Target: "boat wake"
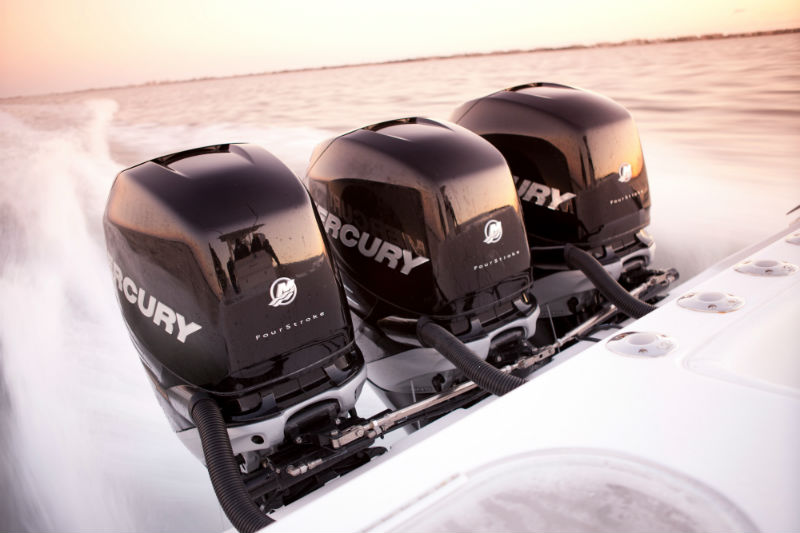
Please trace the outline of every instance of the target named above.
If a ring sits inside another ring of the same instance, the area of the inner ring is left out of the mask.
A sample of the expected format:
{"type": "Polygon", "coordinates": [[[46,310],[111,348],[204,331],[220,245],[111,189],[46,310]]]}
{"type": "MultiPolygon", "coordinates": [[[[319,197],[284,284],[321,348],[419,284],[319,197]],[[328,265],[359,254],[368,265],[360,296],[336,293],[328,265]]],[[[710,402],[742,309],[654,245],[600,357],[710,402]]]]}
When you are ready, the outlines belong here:
{"type": "Polygon", "coordinates": [[[6,191],[0,204],[0,233],[5,251],[0,258],[0,354],[0,425],[0,474],[4,490],[1,530],[52,530],[163,531],[179,527],[202,531],[218,531],[226,525],[204,473],[177,443],[153,400],[109,289],[112,285],[102,242],[101,216],[110,182],[121,167],[109,155],[107,132],[116,108],[114,101],[92,101],[72,106],[29,106],[16,115],[0,113],[0,136],[2,141],[0,186],[6,191]]]}

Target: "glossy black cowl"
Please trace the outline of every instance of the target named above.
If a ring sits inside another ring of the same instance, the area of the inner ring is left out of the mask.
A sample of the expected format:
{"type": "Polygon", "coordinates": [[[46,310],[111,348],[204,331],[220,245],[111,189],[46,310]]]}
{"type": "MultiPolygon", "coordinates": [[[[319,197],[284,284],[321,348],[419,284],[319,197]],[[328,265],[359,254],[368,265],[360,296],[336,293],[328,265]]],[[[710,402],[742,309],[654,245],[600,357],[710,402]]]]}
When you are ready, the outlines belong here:
{"type": "Polygon", "coordinates": [[[649,223],[650,195],[646,170],[637,128],[629,112],[613,100],[593,92],[551,83],[532,83],[503,90],[465,103],[453,113],[451,120],[477,133],[489,141],[504,154],[512,171],[524,211],[527,233],[533,247],[573,243],[590,248],[610,244],[643,228],[649,223]]]}
{"type": "Polygon", "coordinates": [[[464,322],[450,329],[456,333],[469,330],[469,321],[476,317],[482,322],[497,320],[503,313],[497,303],[509,306],[530,285],[529,252],[519,203],[510,173],[502,154],[482,138],[457,125],[423,118],[405,118],[364,127],[322,143],[313,153],[307,173],[309,190],[317,205],[346,285],[353,290],[362,315],[374,318],[389,314],[407,316],[430,315],[442,321],[452,320],[464,322]]]}
{"type": "MultiPolygon", "coordinates": [[[[122,171],[113,183],[104,218],[104,228],[115,288],[123,317],[150,377],[160,394],[174,385],[187,385],[206,391],[218,400],[228,423],[244,422],[269,416],[350,379],[363,365],[363,359],[353,343],[353,332],[340,281],[335,272],[314,206],[303,185],[287,167],[265,150],[254,145],[228,144],[197,149],[161,157],[122,171]]],[[[162,403],[178,430],[190,423],[181,420],[162,403]]]]}

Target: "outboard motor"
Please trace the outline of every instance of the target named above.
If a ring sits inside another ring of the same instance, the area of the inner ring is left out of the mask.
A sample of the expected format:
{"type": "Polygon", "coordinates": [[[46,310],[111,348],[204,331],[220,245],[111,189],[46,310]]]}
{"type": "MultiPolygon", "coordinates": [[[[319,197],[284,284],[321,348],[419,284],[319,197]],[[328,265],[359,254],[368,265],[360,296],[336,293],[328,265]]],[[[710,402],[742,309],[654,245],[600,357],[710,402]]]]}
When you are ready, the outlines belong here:
{"type": "MultiPolygon", "coordinates": [[[[523,211],[536,283],[533,291],[548,322],[557,325],[553,336],[559,336],[595,311],[603,300],[575,262],[592,255],[613,278],[629,290],[647,277],[654,250],[653,239],[643,230],[649,223],[650,193],[645,165],[636,124],[626,109],[608,98],[592,92],[553,83],[532,83],[506,89],[463,104],[453,114],[450,119],[487,139],[504,155],[511,170],[523,211]]],[[[542,342],[552,341],[551,329],[539,327],[542,342]]]]}
{"type": "Polygon", "coordinates": [[[319,145],[313,153],[307,172],[308,187],[319,211],[344,282],[368,368],[368,377],[396,407],[406,405],[419,397],[443,391],[462,379],[464,374],[430,346],[436,344],[420,330],[447,332],[454,344],[464,343],[478,358],[498,366],[519,356],[527,348],[526,339],[534,333],[538,309],[531,293],[530,257],[520,206],[509,170],[501,153],[478,136],[454,124],[422,118],[408,118],[371,125],[340,136],[319,145]]]}
{"type": "Polygon", "coordinates": [[[290,170],[264,149],[248,144],[224,144],[164,156],[120,172],[111,190],[104,218],[105,235],[119,305],[134,344],[167,417],[183,443],[207,464],[217,494],[232,523],[241,530],[256,530],[270,522],[262,511],[274,507],[274,488],[286,489],[296,482],[311,483],[297,470],[275,468],[281,461],[300,466],[310,456],[321,461],[326,456],[314,434],[319,427],[346,427],[366,376],[364,360],[357,347],[341,283],[334,269],[316,211],[304,186],[290,170]]]}

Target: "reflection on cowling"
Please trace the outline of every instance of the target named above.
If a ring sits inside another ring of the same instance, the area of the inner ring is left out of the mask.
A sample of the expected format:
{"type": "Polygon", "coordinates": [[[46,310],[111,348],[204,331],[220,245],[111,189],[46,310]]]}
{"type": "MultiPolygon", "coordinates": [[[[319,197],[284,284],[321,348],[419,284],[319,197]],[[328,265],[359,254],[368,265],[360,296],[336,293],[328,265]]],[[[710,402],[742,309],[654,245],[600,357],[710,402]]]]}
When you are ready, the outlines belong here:
{"type": "Polygon", "coordinates": [[[228,279],[225,275],[225,272],[223,271],[221,262],[218,256],[209,243],[209,250],[211,255],[215,273],[221,290],[224,294],[228,286],[228,279]]]}
{"type": "Polygon", "coordinates": [[[222,235],[217,239],[226,246],[219,252],[223,254],[227,252],[226,268],[223,270],[220,256],[210,242],[209,247],[216,276],[221,290],[224,295],[228,295],[230,291],[229,286],[237,294],[264,280],[274,268],[282,264],[264,233],[256,231],[264,225],[259,224],[230,232],[222,235]]]}

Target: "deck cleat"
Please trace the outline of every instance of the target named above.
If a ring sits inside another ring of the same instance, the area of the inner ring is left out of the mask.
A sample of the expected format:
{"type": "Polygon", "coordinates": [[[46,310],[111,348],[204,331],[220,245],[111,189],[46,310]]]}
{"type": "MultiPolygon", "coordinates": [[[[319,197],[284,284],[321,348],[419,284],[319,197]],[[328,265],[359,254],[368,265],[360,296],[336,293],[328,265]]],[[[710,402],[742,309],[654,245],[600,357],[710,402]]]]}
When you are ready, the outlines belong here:
{"type": "Polygon", "coordinates": [[[677,300],[677,304],[682,307],[690,310],[719,313],[725,313],[735,311],[741,308],[746,303],[743,298],[727,293],[712,291],[701,291],[699,292],[692,292],[682,296],[677,300]]]}
{"type": "Polygon", "coordinates": [[[652,332],[625,332],[614,336],[606,342],[606,347],[611,351],[621,355],[655,357],[663,356],[674,350],[677,346],[676,340],[664,334],[652,332]]]}
{"type": "Polygon", "coordinates": [[[799,267],[789,262],[770,259],[754,259],[752,260],[746,260],[738,264],[734,268],[735,271],[756,276],[771,277],[778,277],[791,275],[798,271],[799,267]]]}

